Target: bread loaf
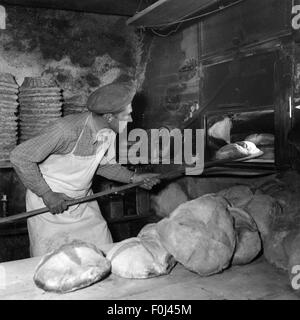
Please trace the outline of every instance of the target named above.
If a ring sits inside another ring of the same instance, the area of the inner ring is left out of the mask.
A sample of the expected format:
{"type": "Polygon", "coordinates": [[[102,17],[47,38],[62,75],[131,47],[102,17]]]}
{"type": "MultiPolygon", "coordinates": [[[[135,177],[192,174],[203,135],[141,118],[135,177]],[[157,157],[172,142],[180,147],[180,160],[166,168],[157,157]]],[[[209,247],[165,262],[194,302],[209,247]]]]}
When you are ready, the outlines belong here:
{"type": "Polygon", "coordinates": [[[235,232],[233,226],[233,220],[227,209],[228,203],[224,198],[216,195],[206,195],[180,205],[177,209],[173,211],[169,218],[165,218],[157,223],[157,229],[162,244],[168,252],[172,254],[176,260],[182,264],[188,269],[202,276],[205,276],[219,272],[228,266],[234,253],[235,245],[235,232]]]}
{"type": "Polygon", "coordinates": [[[141,240],[144,246],[150,251],[151,251],[155,258],[155,260],[159,262],[162,266],[165,265],[168,270],[172,268],[176,263],[175,259],[173,257],[163,246],[160,239],[159,235],[157,231],[157,223],[152,223],[144,226],[140,231],[138,235],[138,236],[141,240]]]}
{"type": "Polygon", "coordinates": [[[112,273],[125,278],[132,278],[139,279],[155,277],[169,273],[172,268],[175,264],[175,261],[171,255],[154,239],[150,240],[141,236],[139,237],[135,237],[124,240],[118,243],[108,252],[107,257],[111,262],[112,268],[112,273]]]}
{"type": "Polygon", "coordinates": [[[273,134],[263,133],[261,134],[252,134],[246,137],[245,140],[253,143],[258,146],[273,145],[274,145],[274,136],[273,134]]]}
{"type": "Polygon", "coordinates": [[[240,265],[249,263],[257,257],[260,252],[262,248],[261,239],[258,230],[257,226],[254,220],[245,210],[238,208],[233,207],[229,207],[229,211],[232,216],[234,220],[234,227],[236,235],[236,246],[232,262],[233,265],[240,265]]]}
{"type": "Polygon", "coordinates": [[[156,195],[151,195],[151,205],[157,215],[161,217],[166,217],[181,204],[187,201],[188,201],[188,197],[181,187],[178,183],[170,183],[167,187],[162,190],[156,195]]]}
{"type": "Polygon", "coordinates": [[[249,187],[244,185],[237,185],[222,190],[218,192],[218,195],[222,196],[234,207],[242,208],[252,199],[253,195],[253,193],[249,187]]]}
{"type": "Polygon", "coordinates": [[[257,153],[261,151],[251,142],[247,141],[238,141],[240,142],[233,143],[226,145],[218,150],[215,155],[216,159],[236,159],[245,157],[256,154],[257,153]]]}
{"type": "Polygon", "coordinates": [[[79,241],[73,241],[72,243],[64,245],[43,257],[37,267],[33,278],[36,285],[40,288],[46,291],[51,291],[61,293],[69,292],[86,287],[102,279],[110,273],[111,265],[109,261],[104,257],[103,252],[98,249],[94,245],[79,241]]]}

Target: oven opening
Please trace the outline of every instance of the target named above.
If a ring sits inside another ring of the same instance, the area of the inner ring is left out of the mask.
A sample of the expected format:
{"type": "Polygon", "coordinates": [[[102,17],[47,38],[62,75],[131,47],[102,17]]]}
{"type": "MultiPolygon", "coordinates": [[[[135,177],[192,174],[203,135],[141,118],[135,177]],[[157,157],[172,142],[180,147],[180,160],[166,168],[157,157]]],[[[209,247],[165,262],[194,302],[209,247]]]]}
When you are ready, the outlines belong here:
{"type": "Polygon", "coordinates": [[[264,110],[242,111],[237,110],[233,111],[224,111],[206,115],[205,119],[206,133],[206,148],[205,152],[207,161],[216,159],[217,153],[220,149],[226,145],[244,141],[249,141],[255,144],[258,149],[264,153],[262,155],[254,159],[248,160],[248,162],[257,163],[275,163],[274,142],[275,133],[274,122],[274,109],[262,109],[264,110]]]}

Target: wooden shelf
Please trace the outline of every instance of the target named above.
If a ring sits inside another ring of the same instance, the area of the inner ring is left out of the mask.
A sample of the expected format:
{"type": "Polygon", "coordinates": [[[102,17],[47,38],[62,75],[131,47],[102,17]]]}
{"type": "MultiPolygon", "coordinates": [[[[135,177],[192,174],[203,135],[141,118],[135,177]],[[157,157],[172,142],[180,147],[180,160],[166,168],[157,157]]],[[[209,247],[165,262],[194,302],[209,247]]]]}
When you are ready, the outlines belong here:
{"type": "Polygon", "coordinates": [[[128,25],[140,26],[151,27],[160,26],[172,23],[185,18],[199,11],[207,8],[217,3],[217,0],[159,0],[150,6],[136,14],[132,17],[127,20],[128,25]]]}

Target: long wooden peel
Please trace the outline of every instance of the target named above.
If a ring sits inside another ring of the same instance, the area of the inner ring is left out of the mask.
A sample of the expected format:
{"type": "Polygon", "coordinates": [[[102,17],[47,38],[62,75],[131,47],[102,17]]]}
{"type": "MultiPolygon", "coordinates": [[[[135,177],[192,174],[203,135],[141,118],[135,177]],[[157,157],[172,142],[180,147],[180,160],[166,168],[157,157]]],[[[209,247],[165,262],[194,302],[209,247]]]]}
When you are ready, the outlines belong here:
{"type": "MultiPolygon", "coordinates": [[[[139,182],[127,184],[123,186],[112,188],[108,190],[100,192],[87,196],[67,201],[68,206],[70,206],[94,200],[101,197],[106,196],[113,194],[117,194],[122,192],[139,186],[145,182],[139,182]]],[[[0,218],[0,224],[10,223],[19,220],[27,218],[44,213],[49,212],[49,210],[46,206],[42,208],[38,209],[13,215],[8,217],[0,218]]],[[[239,161],[244,161],[252,159],[260,156],[264,153],[261,152],[252,156],[251,156],[233,160],[224,159],[207,162],[204,164],[204,168],[208,168],[228,164],[239,161]]],[[[186,167],[182,167],[178,169],[164,174],[161,174],[156,177],[161,180],[164,179],[173,179],[180,176],[186,172],[186,167]]],[[[190,168],[190,172],[192,172],[194,168],[190,168]]],[[[196,167],[195,170],[199,170],[196,167]]]]}

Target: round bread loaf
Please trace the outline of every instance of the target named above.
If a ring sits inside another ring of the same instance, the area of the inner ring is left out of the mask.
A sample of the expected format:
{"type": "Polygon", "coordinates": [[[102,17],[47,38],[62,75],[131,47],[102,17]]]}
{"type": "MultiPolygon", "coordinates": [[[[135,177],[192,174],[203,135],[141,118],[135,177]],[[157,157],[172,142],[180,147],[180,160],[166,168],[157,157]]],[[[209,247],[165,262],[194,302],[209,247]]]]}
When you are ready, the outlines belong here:
{"type": "Polygon", "coordinates": [[[254,143],[247,141],[241,141],[226,145],[218,150],[215,155],[216,159],[220,160],[221,159],[236,159],[246,157],[260,152],[260,150],[256,147],[254,143]]]}
{"type": "Polygon", "coordinates": [[[107,257],[111,262],[112,272],[120,277],[140,279],[154,277],[169,273],[175,262],[171,255],[153,238],[149,242],[149,239],[145,239],[143,235],[139,237],[135,237],[124,240],[118,243],[108,252],[107,257]]]}
{"type": "Polygon", "coordinates": [[[111,267],[109,260],[106,259],[101,251],[96,246],[80,241],[74,241],[69,244],[65,244],[56,250],[44,256],[36,268],[33,279],[35,284],[40,288],[46,291],[51,291],[61,293],[73,291],[90,285],[101,280],[110,273],[111,267]]]}
{"type": "Polygon", "coordinates": [[[223,197],[210,194],[182,204],[173,211],[169,218],[165,218],[157,223],[157,229],[162,244],[170,254],[172,254],[176,260],[182,264],[188,269],[202,276],[207,276],[221,271],[229,265],[234,252],[236,238],[233,223],[233,219],[228,210],[228,203],[223,197]]]}

